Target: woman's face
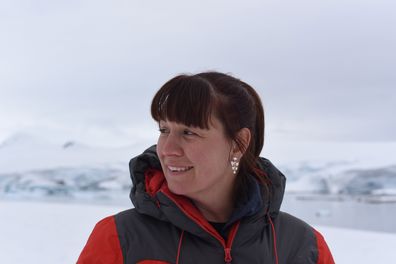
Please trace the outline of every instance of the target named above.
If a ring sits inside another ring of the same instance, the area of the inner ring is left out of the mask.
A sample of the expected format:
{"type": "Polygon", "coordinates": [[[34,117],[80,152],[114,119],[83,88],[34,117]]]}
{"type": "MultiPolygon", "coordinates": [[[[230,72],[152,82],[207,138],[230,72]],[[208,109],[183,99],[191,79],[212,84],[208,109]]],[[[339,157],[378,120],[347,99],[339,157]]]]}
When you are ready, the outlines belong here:
{"type": "Polygon", "coordinates": [[[203,198],[216,197],[216,194],[227,192],[231,192],[234,184],[235,176],[232,172],[230,164],[231,146],[231,141],[225,137],[222,124],[216,118],[212,117],[212,121],[208,129],[202,129],[195,127],[191,127],[178,123],[167,121],[159,121],[160,135],[158,139],[157,151],[169,189],[175,194],[184,195],[192,199],[199,200],[203,198]]]}

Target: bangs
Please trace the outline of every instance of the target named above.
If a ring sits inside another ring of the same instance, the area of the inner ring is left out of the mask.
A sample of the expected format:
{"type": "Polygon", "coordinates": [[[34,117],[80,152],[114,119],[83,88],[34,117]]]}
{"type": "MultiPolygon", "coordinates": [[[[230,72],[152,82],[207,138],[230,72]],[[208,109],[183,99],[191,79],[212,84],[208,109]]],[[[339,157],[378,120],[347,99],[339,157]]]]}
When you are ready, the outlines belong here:
{"type": "Polygon", "coordinates": [[[198,127],[202,129],[209,129],[209,125],[211,117],[212,111],[216,102],[216,98],[214,90],[211,84],[207,80],[195,75],[193,76],[181,75],[172,79],[163,85],[159,91],[154,96],[151,106],[151,114],[154,120],[158,122],[161,120],[168,120],[172,122],[180,123],[189,126],[198,127]]]}

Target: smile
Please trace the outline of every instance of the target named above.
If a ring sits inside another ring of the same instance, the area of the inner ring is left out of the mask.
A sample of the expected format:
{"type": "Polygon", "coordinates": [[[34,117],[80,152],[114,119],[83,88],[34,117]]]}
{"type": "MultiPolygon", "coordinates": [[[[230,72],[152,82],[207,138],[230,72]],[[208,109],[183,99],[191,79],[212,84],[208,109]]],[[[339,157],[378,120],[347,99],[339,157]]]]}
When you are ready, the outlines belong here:
{"type": "Polygon", "coordinates": [[[194,167],[189,166],[185,167],[178,167],[168,166],[168,169],[172,172],[184,172],[189,170],[193,168],[194,167]]]}

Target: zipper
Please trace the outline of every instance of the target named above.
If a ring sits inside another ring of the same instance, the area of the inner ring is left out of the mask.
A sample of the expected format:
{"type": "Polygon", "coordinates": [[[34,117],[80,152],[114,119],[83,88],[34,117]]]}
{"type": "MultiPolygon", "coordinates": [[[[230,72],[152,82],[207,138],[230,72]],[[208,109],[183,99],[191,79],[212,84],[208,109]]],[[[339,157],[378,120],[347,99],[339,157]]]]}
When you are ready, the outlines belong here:
{"type": "Polygon", "coordinates": [[[178,206],[180,210],[194,222],[200,226],[207,232],[220,242],[224,250],[225,255],[224,260],[226,264],[231,264],[232,258],[231,253],[231,249],[232,245],[240,224],[240,221],[236,222],[232,227],[229,233],[229,235],[227,241],[226,241],[212,228],[214,230],[211,230],[201,223],[194,218],[187,209],[182,207],[170,194],[163,190],[161,190],[161,192],[178,206]]]}
{"type": "Polygon", "coordinates": [[[224,259],[226,264],[231,264],[232,259],[231,254],[231,248],[226,248],[224,249],[225,253],[225,259],[224,259]]]}
{"type": "Polygon", "coordinates": [[[226,245],[224,248],[225,255],[225,259],[224,259],[226,264],[231,264],[232,259],[231,252],[232,245],[237,232],[240,224],[240,221],[237,221],[232,227],[229,233],[228,239],[227,240],[226,245]]]}

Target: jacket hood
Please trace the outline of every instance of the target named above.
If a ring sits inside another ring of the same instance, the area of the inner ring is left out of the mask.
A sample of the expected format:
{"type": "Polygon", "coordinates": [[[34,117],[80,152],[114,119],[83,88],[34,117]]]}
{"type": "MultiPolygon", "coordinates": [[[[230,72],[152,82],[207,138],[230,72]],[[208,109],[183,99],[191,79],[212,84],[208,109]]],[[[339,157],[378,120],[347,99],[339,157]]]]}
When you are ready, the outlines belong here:
{"type": "MultiPolygon", "coordinates": [[[[141,154],[132,159],[129,164],[130,173],[133,185],[130,194],[131,200],[137,210],[141,213],[147,214],[163,220],[167,220],[161,211],[156,196],[159,191],[164,188],[169,192],[165,178],[163,176],[160,162],[156,152],[156,145],[153,145],[141,154]],[[155,172],[160,172],[161,177],[158,176],[154,177],[155,172]]],[[[268,159],[260,158],[258,162],[258,166],[268,177],[271,183],[269,187],[268,193],[262,189],[254,179],[254,183],[249,186],[249,191],[254,192],[253,188],[260,190],[263,195],[259,195],[260,199],[260,209],[272,217],[276,217],[279,212],[283,197],[285,188],[286,178],[268,159]]],[[[257,202],[252,201],[252,198],[250,194],[246,202],[246,203],[257,207],[257,202]]]]}

